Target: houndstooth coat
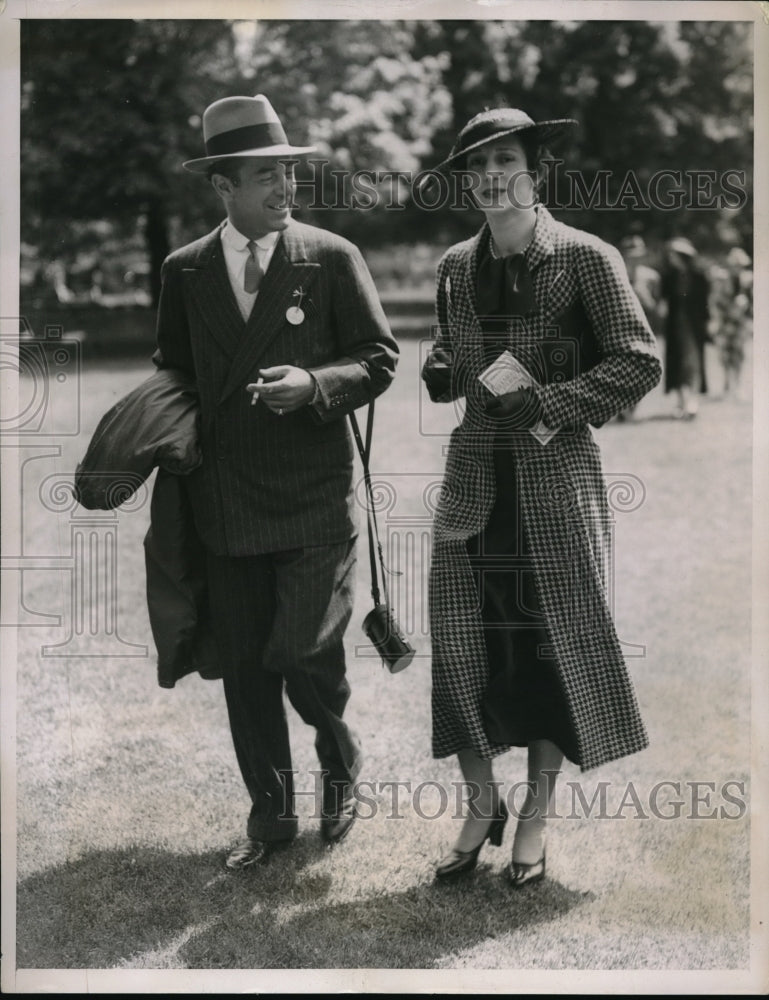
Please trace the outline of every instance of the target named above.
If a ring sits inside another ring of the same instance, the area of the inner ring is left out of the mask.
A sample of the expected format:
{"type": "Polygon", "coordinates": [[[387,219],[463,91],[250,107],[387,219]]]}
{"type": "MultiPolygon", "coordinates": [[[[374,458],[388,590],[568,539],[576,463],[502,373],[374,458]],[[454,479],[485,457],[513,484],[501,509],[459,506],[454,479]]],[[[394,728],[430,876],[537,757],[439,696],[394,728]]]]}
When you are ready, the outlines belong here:
{"type": "MultiPolygon", "coordinates": [[[[598,449],[587,424],[599,425],[639,400],[661,379],[661,365],[653,336],[618,251],[596,237],[556,221],[544,207],[539,207],[534,237],[526,253],[536,305],[531,313],[510,321],[509,349],[538,379],[543,423],[559,430],[546,446],[526,431],[504,435],[515,461],[520,508],[531,552],[540,601],[576,743],[578,765],[585,770],[644,748],[648,742],[607,603],[607,570],[610,564],[609,513],[598,449]],[[575,310],[581,310],[587,334],[572,335],[575,310]]],[[[452,385],[440,401],[464,398],[464,416],[451,435],[442,490],[435,521],[430,581],[430,611],[433,657],[433,754],[442,758],[467,747],[488,759],[510,748],[487,740],[481,715],[481,702],[489,675],[477,590],[466,551],[466,540],[484,528],[495,500],[494,447],[495,424],[485,413],[486,392],[476,378],[486,365],[481,327],[475,309],[475,279],[479,253],[490,236],[487,224],[475,237],[449,249],[438,264],[436,347],[452,353],[452,385]]]]}

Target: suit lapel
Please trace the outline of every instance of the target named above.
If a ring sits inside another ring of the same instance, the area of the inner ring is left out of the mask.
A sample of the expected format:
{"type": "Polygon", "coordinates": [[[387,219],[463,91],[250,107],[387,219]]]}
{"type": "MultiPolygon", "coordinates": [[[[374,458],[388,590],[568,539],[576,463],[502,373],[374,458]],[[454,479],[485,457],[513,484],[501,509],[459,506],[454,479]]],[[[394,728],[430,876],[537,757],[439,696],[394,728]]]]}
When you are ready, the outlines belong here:
{"type": "Polygon", "coordinates": [[[220,399],[224,399],[236,389],[242,388],[253,373],[259,359],[270,344],[287,323],[286,312],[289,307],[298,303],[293,293],[301,288],[305,295],[320,270],[320,263],[307,260],[305,246],[298,227],[291,225],[279,237],[252,311],[245,326],[245,333],[240,339],[227,380],[220,399]]]}
{"type": "Polygon", "coordinates": [[[229,358],[233,358],[242,339],[244,323],[229,280],[220,237],[221,225],[204,240],[192,267],[184,269],[189,290],[203,319],[221,348],[229,358]]]}
{"type": "MultiPolygon", "coordinates": [[[[460,301],[466,304],[465,321],[465,334],[470,349],[480,358],[483,354],[483,338],[477,311],[477,297],[476,292],[477,272],[481,251],[489,239],[489,227],[487,221],[475,236],[468,242],[462,259],[461,278],[464,283],[460,301]]],[[[526,262],[537,286],[535,271],[542,264],[553,256],[555,244],[555,221],[544,205],[537,208],[537,221],[532,241],[526,253],[526,262]]]]}
{"type": "Polygon", "coordinates": [[[558,223],[544,207],[540,207],[538,211],[539,217],[534,239],[528,255],[530,269],[534,278],[534,287],[539,309],[549,322],[555,322],[558,315],[574,298],[578,293],[577,279],[571,264],[571,257],[556,249],[558,223]]]}
{"type": "Polygon", "coordinates": [[[554,234],[555,221],[547,209],[540,205],[537,210],[537,222],[531,244],[526,254],[526,259],[530,272],[534,272],[539,265],[554,253],[555,232],[554,234]]]}
{"type": "Polygon", "coordinates": [[[468,243],[465,252],[461,270],[463,285],[459,299],[464,305],[464,320],[465,334],[469,348],[476,353],[482,352],[482,339],[481,328],[477,314],[476,279],[480,250],[488,236],[488,226],[486,222],[479,232],[468,243]]]}
{"type": "MultiPolygon", "coordinates": [[[[539,265],[554,253],[555,233],[555,221],[544,205],[537,208],[537,222],[531,243],[526,253],[526,261],[530,271],[534,271],[539,265]]],[[[486,221],[477,234],[468,242],[464,258],[463,276],[465,281],[464,295],[466,301],[472,304],[473,313],[476,311],[476,280],[480,251],[489,238],[489,227],[486,221]]]]}
{"type": "Polygon", "coordinates": [[[472,239],[469,244],[465,272],[466,285],[465,289],[466,301],[472,304],[473,313],[477,316],[477,273],[481,249],[489,238],[489,225],[485,222],[480,231],[472,239]]]}

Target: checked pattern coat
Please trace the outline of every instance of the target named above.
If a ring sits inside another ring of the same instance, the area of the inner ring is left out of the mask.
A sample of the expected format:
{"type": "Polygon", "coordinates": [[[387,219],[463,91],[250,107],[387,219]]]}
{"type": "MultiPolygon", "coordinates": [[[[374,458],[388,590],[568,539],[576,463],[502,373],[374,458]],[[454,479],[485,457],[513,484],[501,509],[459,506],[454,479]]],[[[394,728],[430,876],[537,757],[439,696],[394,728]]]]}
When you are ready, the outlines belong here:
{"type": "Polygon", "coordinates": [[[527,431],[507,431],[495,440],[498,424],[484,413],[489,394],[476,377],[485,367],[483,336],[475,305],[475,280],[479,254],[490,236],[487,224],[474,238],[451,247],[440,261],[437,274],[437,321],[434,347],[451,353],[451,388],[438,401],[464,398],[464,416],[451,435],[442,490],[434,525],[434,543],[430,577],[430,610],[433,654],[433,754],[439,758],[469,747],[486,759],[510,749],[487,740],[480,711],[489,673],[477,591],[466,550],[466,540],[484,528],[495,500],[494,447],[507,446],[515,462],[520,508],[530,547],[539,597],[576,743],[578,765],[585,770],[643,749],[648,741],[608,606],[606,569],[609,564],[609,511],[599,452],[588,425],[599,426],[646,395],[661,378],[661,365],[653,336],[618,251],[596,237],[556,221],[544,207],[539,207],[534,237],[524,256],[532,278],[535,307],[529,314],[509,319],[508,348],[540,382],[537,390],[544,424],[558,433],[544,446],[527,431]]]}

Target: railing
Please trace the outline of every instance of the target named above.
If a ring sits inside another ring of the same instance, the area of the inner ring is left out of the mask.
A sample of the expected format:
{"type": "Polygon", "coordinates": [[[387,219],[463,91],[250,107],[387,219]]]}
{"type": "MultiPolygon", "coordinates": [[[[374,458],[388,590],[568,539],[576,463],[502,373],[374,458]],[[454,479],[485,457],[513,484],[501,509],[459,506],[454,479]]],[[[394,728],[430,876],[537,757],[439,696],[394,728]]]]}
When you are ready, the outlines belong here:
{"type": "MultiPolygon", "coordinates": [[[[66,338],[79,340],[83,345],[85,357],[95,357],[136,353],[148,354],[152,352],[155,336],[155,309],[139,305],[116,305],[107,307],[94,304],[58,304],[43,305],[21,301],[21,336],[25,339],[44,338],[46,329],[57,328],[66,338]]],[[[380,299],[395,336],[429,336],[434,314],[433,294],[407,290],[381,293],[380,299]]]]}

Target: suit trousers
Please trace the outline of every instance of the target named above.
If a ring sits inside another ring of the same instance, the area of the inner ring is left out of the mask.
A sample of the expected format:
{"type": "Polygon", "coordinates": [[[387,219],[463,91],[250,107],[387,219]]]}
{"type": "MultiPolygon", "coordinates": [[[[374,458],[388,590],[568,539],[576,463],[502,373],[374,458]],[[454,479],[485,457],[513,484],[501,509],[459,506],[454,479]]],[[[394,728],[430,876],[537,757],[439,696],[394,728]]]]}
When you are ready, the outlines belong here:
{"type": "Polygon", "coordinates": [[[346,788],[353,783],[360,770],[360,747],[357,737],[342,718],[350,693],[346,672],[343,637],[351,615],[354,595],[355,538],[340,543],[243,557],[207,555],[210,604],[215,636],[222,652],[224,689],[236,757],[252,803],[246,834],[258,840],[269,841],[292,839],[299,825],[294,809],[294,781],[284,694],[305,723],[316,729],[315,745],[322,771],[322,815],[333,816],[346,788]]]}

